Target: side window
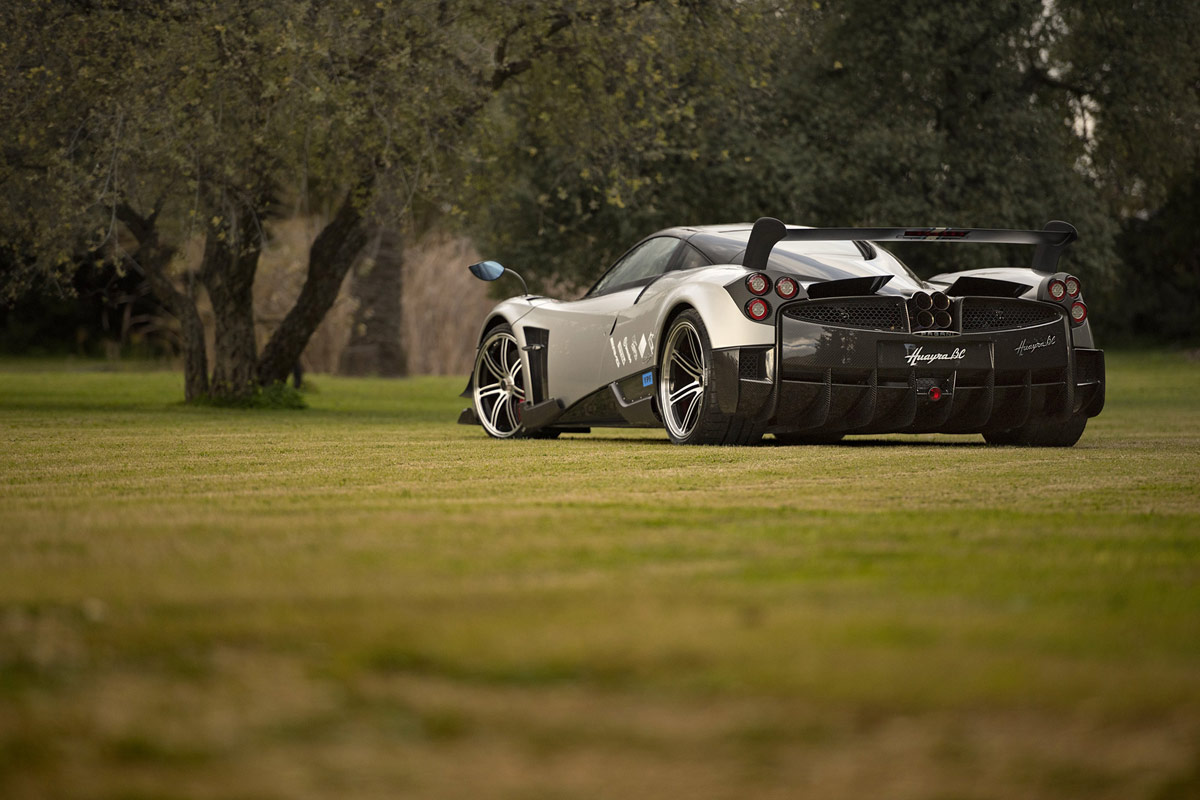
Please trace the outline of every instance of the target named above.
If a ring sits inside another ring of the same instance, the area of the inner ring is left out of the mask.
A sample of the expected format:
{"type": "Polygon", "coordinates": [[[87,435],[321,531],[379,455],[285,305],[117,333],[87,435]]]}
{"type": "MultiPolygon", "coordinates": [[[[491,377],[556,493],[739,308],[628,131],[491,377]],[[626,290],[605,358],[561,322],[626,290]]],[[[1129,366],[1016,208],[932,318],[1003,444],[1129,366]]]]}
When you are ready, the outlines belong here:
{"type": "Polygon", "coordinates": [[[685,243],[681,249],[680,255],[677,261],[676,270],[687,270],[711,265],[709,259],[693,246],[685,243]]]}
{"type": "Polygon", "coordinates": [[[589,296],[595,296],[622,286],[633,284],[646,279],[652,278],[665,272],[671,257],[679,243],[678,239],[668,236],[650,239],[625,256],[606,273],[589,292],[589,296]]]}

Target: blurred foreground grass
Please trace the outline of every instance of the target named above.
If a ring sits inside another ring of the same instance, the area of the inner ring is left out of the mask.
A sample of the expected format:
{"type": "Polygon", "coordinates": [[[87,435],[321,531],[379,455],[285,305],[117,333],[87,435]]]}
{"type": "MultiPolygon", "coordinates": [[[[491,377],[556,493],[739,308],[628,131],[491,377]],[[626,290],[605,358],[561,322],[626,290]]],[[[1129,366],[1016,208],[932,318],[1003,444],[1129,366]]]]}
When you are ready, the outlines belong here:
{"type": "Polygon", "coordinates": [[[675,449],[658,432],[612,431],[551,441],[497,442],[455,421],[462,380],[318,380],[307,411],[233,411],[181,406],[181,376],[168,372],[114,373],[0,364],[0,798],[578,798],[605,797],[1179,798],[1200,796],[1200,365],[1175,355],[1110,355],[1109,406],[1072,450],[987,449],[979,437],[885,437],[836,447],[675,449]]]}

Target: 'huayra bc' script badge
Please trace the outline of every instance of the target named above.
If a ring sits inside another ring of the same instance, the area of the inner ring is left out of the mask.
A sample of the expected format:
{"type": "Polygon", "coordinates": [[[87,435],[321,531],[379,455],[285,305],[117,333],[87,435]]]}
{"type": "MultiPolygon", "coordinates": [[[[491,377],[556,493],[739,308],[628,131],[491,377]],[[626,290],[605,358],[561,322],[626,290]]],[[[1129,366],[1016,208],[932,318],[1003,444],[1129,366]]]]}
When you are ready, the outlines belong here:
{"type": "Polygon", "coordinates": [[[1028,353],[1033,352],[1039,349],[1049,347],[1056,343],[1056,339],[1055,335],[1047,335],[1043,340],[1030,342],[1023,338],[1020,343],[1014,348],[1014,352],[1019,356],[1023,356],[1028,353]]]}
{"type": "Polygon", "coordinates": [[[967,352],[965,348],[957,347],[952,350],[934,351],[926,352],[923,346],[905,345],[906,351],[905,360],[909,367],[931,364],[941,362],[953,363],[961,360],[966,356],[967,352]]]}

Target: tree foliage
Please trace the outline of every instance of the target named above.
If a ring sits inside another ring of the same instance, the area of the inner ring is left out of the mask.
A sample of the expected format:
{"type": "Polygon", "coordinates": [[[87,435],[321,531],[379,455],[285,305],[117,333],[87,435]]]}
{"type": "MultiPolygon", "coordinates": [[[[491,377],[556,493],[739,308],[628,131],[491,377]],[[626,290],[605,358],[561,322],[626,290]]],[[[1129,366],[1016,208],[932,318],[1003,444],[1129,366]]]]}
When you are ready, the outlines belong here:
{"type": "MultiPolygon", "coordinates": [[[[1082,235],[1063,263],[1084,278],[1115,318],[1125,312],[1116,302],[1136,273],[1124,262],[1133,220],[1154,212],[1176,186],[1196,175],[1200,76],[1198,6],[1166,2],[1116,3],[969,0],[955,5],[915,5],[899,0],[837,0],[825,3],[780,4],[765,1],[706,5],[707,25],[663,28],[655,47],[673,54],[673,77],[651,101],[616,113],[593,92],[578,101],[554,89],[570,80],[579,85],[600,82],[613,66],[574,61],[544,65],[492,120],[482,199],[465,217],[495,256],[526,267],[535,275],[585,286],[635,238],[670,225],[747,220],[766,214],[809,225],[951,225],[1038,228],[1051,219],[1067,219],[1082,235]],[[612,125],[623,125],[618,157],[591,145],[612,125]],[[661,146],[639,140],[637,121],[648,118],[661,146]]],[[[947,269],[1027,263],[1028,254],[1001,247],[943,248],[912,246],[897,253],[926,274],[947,269]]]]}
{"type": "MultiPolygon", "coordinates": [[[[773,0],[511,0],[334,0],[318,3],[301,0],[34,0],[0,6],[0,113],[7,123],[0,166],[0,296],[10,302],[33,285],[70,287],[72,273],[84,264],[103,263],[141,272],[182,327],[188,396],[244,392],[286,376],[376,225],[407,218],[436,219],[448,210],[496,256],[524,267],[534,280],[587,284],[634,239],[661,227],[777,216],[808,224],[938,224],[1037,227],[1053,217],[1074,222],[1083,235],[1067,263],[1092,286],[1108,286],[1113,303],[1138,272],[1127,260],[1164,259],[1183,275],[1174,285],[1195,286],[1193,245],[1172,236],[1173,251],[1138,246],[1157,226],[1195,213],[1192,188],[1200,159],[1200,6],[1157,0],[1005,0],[922,6],[896,0],[783,3],[773,0]],[[323,211],[329,222],[312,243],[307,280],[296,303],[259,353],[249,299],[259,255],[275,214],[323,211]],[[201,292],[211,298],[218,327],[211,365],[195,309],[201,292]],[[180,253],[188,242],[203,243],[199,268],[182,271],[180,253]]],[[[983,248],[929,248],[899,253],[925,271],[1013,262],[1012,252],[983,248]]]]}
{"type": "Polygon", "coordinates": [[[161,300],[183,322],[188,395],[249,393],[254,385],[284,378],[328,308],[375,221],[399,218],[416,200],[433,201],[465,131],[493,97],[576,27],[605,28],[646,5],[581,0],[563,3],[418,0],[306,2],[136,2],[52,0],[6,6],[1,21],[9,35],[0,62],[6,80],[0,115],[19,121],[5,154],[0,207],[9,262],[3,288],[10,297],[33,280],[65,276],[84,259],[114,259],[145,274],[161,300]],[[270,217],[288,206],[327,206],[330,221],[311,246],[308,278],[296,303],[259,354],[255,345],[250,291],[270,217]],[[201,286],[212,301],[217,328],[211,379],[195,308],[201,286]],[[202,264],[194,274],[172,275],[181,245],[194,237],[204,240],[202,264]]]}

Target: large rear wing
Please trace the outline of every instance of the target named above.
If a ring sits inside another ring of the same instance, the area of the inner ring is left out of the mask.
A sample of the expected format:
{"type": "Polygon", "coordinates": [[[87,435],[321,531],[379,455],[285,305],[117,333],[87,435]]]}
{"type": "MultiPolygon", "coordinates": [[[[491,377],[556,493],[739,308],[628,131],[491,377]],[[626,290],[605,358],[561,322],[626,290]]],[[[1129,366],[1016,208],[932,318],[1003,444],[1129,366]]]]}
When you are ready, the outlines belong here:
{"type": "Polygon", "coordinates": [[[1054,272],[1062,252],[1078,238],[1077,230],[1068,223],[1056,220],[1048,222],[1042,231],[1024,230],[914,227],[906,228],[790,228],[776,218],[762,217],[755,222],[743,258],[743,266],[758,272],[766,268],[771,252],[779,241],[935,242],[963,242],[1036,245],[1032,266],[1035,270],[1054,272]]]}

